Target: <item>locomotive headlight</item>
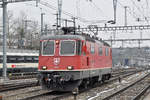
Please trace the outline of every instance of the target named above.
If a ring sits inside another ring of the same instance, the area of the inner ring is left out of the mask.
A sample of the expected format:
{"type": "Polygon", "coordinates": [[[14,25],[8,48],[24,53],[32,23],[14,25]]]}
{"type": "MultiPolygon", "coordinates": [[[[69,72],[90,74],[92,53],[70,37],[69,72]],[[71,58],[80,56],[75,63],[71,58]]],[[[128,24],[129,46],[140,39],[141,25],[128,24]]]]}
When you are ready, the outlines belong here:
{"type": "Polygon", "coordinates": [[[46,66],[42,66],[42,70],[46,70],[48,68],[46,66]]]}
{"type": "Polygon", "coordinates": [[[73,66],[68,66],[67,69],[69,70],[73,70],[73,66]]]}

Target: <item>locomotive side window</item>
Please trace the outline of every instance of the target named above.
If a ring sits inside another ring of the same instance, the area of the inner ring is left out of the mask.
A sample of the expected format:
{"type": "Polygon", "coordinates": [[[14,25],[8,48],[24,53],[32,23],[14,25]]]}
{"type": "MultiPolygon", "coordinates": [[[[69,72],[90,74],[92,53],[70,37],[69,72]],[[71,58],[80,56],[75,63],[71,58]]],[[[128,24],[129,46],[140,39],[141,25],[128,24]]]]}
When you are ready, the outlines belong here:
{"type": "Polygon", "coordinates": [[[108,56],[109,54],[109,48],[105,48],[105,56],[108,56]]]}
{"type": "Polygon", "coordinates": [[[100,46],[98,51],[100,56],[104,55],[103,54],[103,51],[102,46],[101,48],[100,46]]]}
{"type": "Polygon", "coordinates": [[[54,41],[43,41],[42,44],[42,55],[47,56],[54,55],[54,49],[55,49],[54,45],[54,41]]]}
{"type": "Polygon", "coordinates": [[[60,46],[60,55],[65,55],[68,56],[66,55],[70,56],[75,55],[76,49],[76,44],[74,40],[62,40],[60,46]]]}
{"type": "Polygon", "coordinates": [[[24,62],[25,61],[24,57],[18,57],[17,60],[19,62],[24,62]]]}
{"type": "Polygon", "coordinates": [[[79,39],[76,43],[76,53],[79,55],[81,55],[81,52],[82,44],[80,40],[79,39]]]}
{"type": "Polygon", "coordinates": [[[91,44],[90,47],[91,54],[94,54],[95,52],[95,48],[94,44],[91,44]]]}

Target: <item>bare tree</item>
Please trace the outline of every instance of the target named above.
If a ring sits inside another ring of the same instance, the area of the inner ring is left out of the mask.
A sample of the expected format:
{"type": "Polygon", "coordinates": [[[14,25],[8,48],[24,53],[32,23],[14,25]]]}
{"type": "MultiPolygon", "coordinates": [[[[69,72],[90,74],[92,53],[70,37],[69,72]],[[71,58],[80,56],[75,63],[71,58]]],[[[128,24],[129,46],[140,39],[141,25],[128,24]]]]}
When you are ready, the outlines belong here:
{"type": "Polygon", "coordinates": [[[8,47],[11,48],[17,47],[18,48],[24,48],[37,49],[39,46],[39,41],[40,33],[39,35],[40,29],[38,23],[38,21],[30,21],[29,23],[25,22],[27,21],[27,16],[25,12],[21,11],[19,16],[18,18],[14,18],[13,16],[13,12],[12,11],[8,11],[8,34],[7,38],[8,36],[7,44],[8,42],[8,47]]]}
{"type": "Polygon", "coordinates": [[[31,21],[29,25],[28,26],[27,34],[26,35],[26,39],[28,40],[28,44],[27,47],[30,48],[35,49],[39,48],[39,43],[40,39],[39,41],[40,37],[40,33],[39,35],[40,31],[40,28],[37,21],[31,21]]]}
{"type": "Polygon", "coordinates": [[[17,44],[15,44],[19,47],[17,48],[24,48],[25,46],[25,37],[26,33],[25,32],[24,21],[26,20],[27,16],[25,13],[26,12],[21,11],[19,17],[16,19],[15,20],[16,24],[14,28],[14,29],[16,32],[16,38],[17,44]]]}
{"type": "Polygon", "coordinates": [[[8,21],[7,19],[8,29],[7,31],[8,35],[7,33],[8,41],[7,39],[8,46],[9,48],[14,47],[16,42],[17,42],[16,39],[16,34],[15,25],[18,23],[14,20],[13,16],[13,12],[12,11],[8,11],[8,16],[7,17],[8,21]]]}

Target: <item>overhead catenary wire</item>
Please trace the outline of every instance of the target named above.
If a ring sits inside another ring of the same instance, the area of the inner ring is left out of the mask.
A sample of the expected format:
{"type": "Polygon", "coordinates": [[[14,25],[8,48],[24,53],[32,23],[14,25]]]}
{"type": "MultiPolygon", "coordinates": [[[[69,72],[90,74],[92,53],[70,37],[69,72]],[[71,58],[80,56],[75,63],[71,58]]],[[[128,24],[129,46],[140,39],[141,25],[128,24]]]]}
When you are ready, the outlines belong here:
{"type": "MultiPolygon", "coordinates": [[[[105,20],[88,20],[84,18],[79,17],[72,14],[63,10],[62,9],[62,13],[72,18],[74,17],[78,19],[76,20],[78,20],[84,23],[105,23],[107,21],[105,20]]],[[[40,4],[52,9],[57,11],[57,7],[53,6],[46,2],[41,1],[39,2],[40,4]]]]}
{"type": "Polygon", "coordinates": [[[133,3],[133,4],[142,15],[144,17],[148,24],[149,24],[149,21],[148,20],[144,14],[138,6],[137,6],[133,0],[130,1],[133,3]]]}
{"type": "Polygon", "coordinates": [[[140,4],[138,8],[141,9],[141,13],[142,11],[145,16],[144,20],[145,19],[146,20],[147,19],[148,21],[150,11],[149,13],[149,1],[147,0],[146,0],[139,1],[140,4]]]}
{"type": "MultiPolygon", "coordinates": [[[[128,6],[129,9],[127,9],[127,10],[132,17],[136,19],[137,18],[135,14],[131,14],[133,13],[129,10],[131,8],[128,6]]],[[[125,6],[120,2],[118,0],[118,4],[124,9],[125,6]]]]}
{"type": "MultiPolygon", "coordinates": [[[[134,12],[132,12],[130,7],[128,6],[127,12],[134,18],[137,19],[138,18],[134,12]]],[[[117,2],[120,6],[121,7],[124,9],[125,5],[123,4],[118,0],[117,2]]],[[[111,1],[112,1],[113,0],[111,0],[111,1]]],[[[107,2],[108,2],[108,1],[107,0],[107,2]]]]}
{"type": "MultiPolygon", "coordinates": [[[[133,18],[137,19],[138,18],[136,14],[134,14],[136,13],[129,10],[131,10],[129,6],[128,7],[127,12],[128,10],[129,14],[133,16],[133,18]]],[[[118,0],[118,4],[124,8],[124,5],[120,2],[118,0]]],[[[149,25],[149,22],[146,18],[145,20],[146,20],[149,25]]],[[[145,15],[142,14],[143,17],[145,18],[145,15]]]]}
{"type": "Polygon", "coordinates": [[[99,12],[103,17],[109,17],[107,16],[106,16],[101,8],[97,6],[94,2],[91,2],[93,5],[99,12]]]}
{"type": "MultiPolygon", "coordinates": [[[[63,10],[62,14],[63,12],[63,14],[68,16],[72,18],[74,17],[78,19],[76,20],[78,20],[83,23],[85,23],[92,24],[90,23],[94,24],[99,23],[103,23],[107,20],[87,20],[83,18],[76,16],[70,13],[63,10]]],[[[56,11],[58,10],[57,7],[54,6],[46,2],[41,1],[40,3],[39,1],[40,4],[49,8],[56,11]]],[[[38,7],[36,6],[31,4],[25,3],[29,6],[38,7]]],[[[45,11],[53,15],[55,14],[52,13],[47,11],[47,9],[45,9],[45,11]]],[[[40,7],[40,9],[44,9],[42,8],[40,7]]],[[[61,22],[63,22],[62,20],[61,22]]]]}
{"type": "MultiPolygon", "coordinates": [[[[76,17],[77,19],[78,20],[83,23],[89,24],[92,23],[96,23],[94,24],[99,23],[104,23],[107,21],[105,20],[89,20],[83,17],[81,17],[79,13],[81,13],[80,10],[81,10],[78,6],[78,11],[80,12],[76,15],[74,15],[71,13],[63,10],[62,13],[65,15],[72,17],[76,17]]],[[[55,7],[55,6],[51,4],[41,0],[40,3],[40,5],[42,1],[42,3],[45,2],[44,4],[45,7],[46,5],[45,4],[47,4],[47,8],[48,7],[52,9],[57,11],[57,7],[55,7]]],[[[137,19],[138,17],[137,18],[136,13],[133,13],[130,8],[129,5],[127,11],[131,16],[134,16],[132,17],[137,19]]],[[[98,9],[98,11],[103,13],[102,9],[101,8],[96,5],[98,4],[94,4],[96,3],[92,1],[91,3],[94,7],[98,9]]],[[[118,0],[118,4],[122,6],[121,7],[125,8],[123,7],[125,6],[121,3],[120,2],[119,0],[118,0]]],[[[81,0],[77,0],[78,2],[81,0]]]]}

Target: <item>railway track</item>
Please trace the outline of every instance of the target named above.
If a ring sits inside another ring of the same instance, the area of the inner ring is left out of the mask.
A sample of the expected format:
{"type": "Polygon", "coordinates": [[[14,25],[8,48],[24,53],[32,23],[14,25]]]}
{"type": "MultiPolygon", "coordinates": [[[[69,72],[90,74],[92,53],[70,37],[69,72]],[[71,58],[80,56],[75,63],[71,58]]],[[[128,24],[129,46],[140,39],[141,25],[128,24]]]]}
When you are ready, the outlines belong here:
{"type": "Polygon", "coordinates": [[[44,100],[42,99],[47,100],[60,100],[58,99],[63,98],[69,95],[71,95],[71,93],[59,92],[59,93],[54,91],[42,90],[42,88],[38,86],[39,87],[32,88],[25,90],[23,91],[25,92],[21,92],[20,90],[19,95],[17,92],[10,95],[5,95],[3,98],[3,100],[38,100],[36,99],[40,100],[44,100]]]}
{"type": "Polygon", "coordinates": [[[117,77],[115,76],[123,75],[127,73],[138,72],[143,70],[143,71],[148,69],[144,69],[134,68],[128,68],[126,69],[116,69],[114,70],[113,68],[112,73],[112,77],[117,77]]]}
{"type": "Polygon", "coordinates": [[[135,96],[134,97],[132,100],[140,100],[138,99],[142,98],[143,95],[147,93],[145,92],[149,91],[147,90],[150,89],[150,83],[149,85],[142,89],[142,91],[135,96]]]}
{"type": "MultiPolygon", "coordinates": [[[[61,100],[62,99],[67,100],[71,100],[67,98],[71,97],[75,97],[71,94],[73,93],[58,93],[57,91],[55,95],[55,92],[51,91],[53,92],[46,93],[48,92],[39,95],[35,95],[30,97],[28,97],[25,99],[20,99],[23,100],[28,100],[32,99],[33,100],[38,100],[36,99],[40,100],[44,100],[42,99],[47,100],[61,100]]],[[[111,80],[107,81],[104,83],[100,84],[96,84],[95,86],[85,89],[81,90],[80,93],[87,92],[85,91],[90,91],[90,89],[95,88],[99,86],[102,86],[110,83],[114,81],[118,80],[118,77],[113,77],[111,80]]],[[[122,76],[122,78],[125,77],[135,74],[137,71],[134,72],[124,73],[125,75],[122,76]]]]}
{"type": "Polygon", "coordinates": [[[35,90],[28,91],[24,93],[20,93],[19,95],[17,94],[12,96],[11,94],[11,96],[7,96],[4,100],[31,100],[33,98],[41,96],[41,97],[47,94],[52,93],[50,92],[45,90],[39,89],[35,90]]]}
{"type": "Polygon", "coordinates": [[[136,100],[140,98],[140,95],[141,97],[143,93],[150,87],[149,82],[150,84],[150,73],[146,74],[145,76],[134,82],[119,90],[104,98],[101,100],[115,100],[113,99],[117,100],[121,100],[120,99],[124,100],[128,99],[126,100],[136,100]]]}
{"type": "MultiPolygon", "coordinates": [[[[45,98],[45,100],[57,100],[71,96],[72,96],[72,93],[58,93],[51,91],[47,91],[39,89],[37,90],[33,90],[31,89],[30,91],[22,92],[24,93],[18,92],[15,94],[13,94],[9,96],[7,94],[7,99],[3,99],[6,100],[18,100],[16,99],[23,100],[28,100],[32,99],[33,100],[38,100],[36,99],[40,100],[44,100],[41,98],[45,98]],[[10,97],[12,98],[9,98],[10,97]]],[[[4,90],[10,90],[22,88],[29,86],[30,88],[32,83],[31,84],[29,83],[24,85],[18,84],[16,84],[16,86],[11,85],[5,87],[7,88],[3,89],[4,90]],[[9,87],[10,86],[10,89],[9,87]]],[[[110,80],[105,82],[104,84],[99,84],[96,86],[95,84],[94,88],[98,87],[99,86],[101,87],[102,86],[110,83],[119,79],[118,78],[117,76],[115,77],[114,77],[110,80]]],[[[124,73],[122,74],[122,78],[135,74],[137,71],[131,72],[133,71],[128,71],[130,72],[124,73]]],[[[86,92],[84,91],[88,91],[92,88],[88,88],[88,90],[84,90],[80,93],[86,92]]],[[[34,85],[36,86],[35,82],[34,84],[33,82],[33,87],[34,85]]]]}
{"type": "MultiPolygon", "coordinates": [[[[145,81],[143,82],[148,84],[141,84],[141,82],[139,81],[141,81],[149,76],[150,76],[150,75],[148,72],[147,74],[135,76],[133,78],[133,74],[131,77],[132,77],[131,80],[129,76],[128,80],[129,79],[132,81],[130,82],[129,80],[129,84],[127,81],[126,83],[124,79],[123,81],[125,82],[120,83],[110,84],[110,81],[109,83],[104,85],[99,89],[98,89],[93,90],[97,92],[95,94],[93,93],[95,95],[90,95],[88,99],[87,97],[87,100],[138,100],[140,96],[142,96],[147,89],[149,88],[148,83],[150,82],[145,82],[145,81]],[[129,88],[133,86],[136,87],[135,90],[133,88],[131,91],[127,90],[129,88]],[[135,91],[137,91],[137,88],[140,89],[138,92],[135,93],[135,91]],[[135,77],[141,77],[136,79],[135,78],[135,77]],[[137,83],[140,82],[137,86],[136,83],[137,83]],[[141,85],[144,86],[146,87],[141,87],[141,85]],[[127,92],[124,92],[125,91],[127,92]]],[[[90,91],[88,94],[91,93],[90,91]]]]}
{"type": "Polygon", "coordinates": [[[12,90],[17,89],[29,87],[37,86],[37,80],[33,80],[35,81],[32,81],[28,82],[30,81],[26,82],[16,82],[12,83],[2,84],[0,86],[0,92],[12,90]]]}
{"type": "Polygon", "coordinates": [[[68,92],[60,92],[50,91],[46,91],[43,93],[35,94],[32,96],[28,96],[22,99],[18,99],[21,100],[32,100],[30,99],[35,100],[44,100],[42,99],[47,100],[59,100],[68,96],[72,95],[72,93],[68,92]]]}
{"type": "Polygon", "coordinates": [[[5,91],[0,93],[2,95],[3,99],[4,100],[17,100],[15,99],[19,98],[19,96],[29,94],[27,93],[37,92],[41,90],[42,90],[41,86],[35,86],[33,87],[28,87],[15,90],[9,91],[5,91]]]}
{"type": "MultiPolygon", "coordinates": [[[[119,83],[117,78],[114,78],[110,80],[105,82],[106,83],[100,84],[99,85],[92,87],[94,88],[90,88],[86,90],[83,90],[83,92],[79,93],[77,97],[77,100],[79,99],[83,100],[81,99],[86,100],[84,99],[89,100],[102,100],[105,96],[107,93],[108,92],[112,92],[110,91],[117,89],[115,88],[121,84],[119,83]]],[[[136,74],[134,73],[130,74],[132,73],[124,75],[121,77],[125,79],[128,78],[132,77],[136,74]]],[[[64,99],[60,99],[63,100],[74,100],[74,98],[75,97],[71,96],[64,99]]],[[[112,100],[131,100],[129,99],[113,99],[115,98],[111,99],[112,100]]],[[[106,99],[104,100],[108,100],[110,99],[106,99]]]]}
{"type": "Polygon", "coordinates": [[[26,72],[22,73],[9,73],[8,78],[11,80],[24,79],[36,78],[38,73],[36,72],[26,72]]]}

